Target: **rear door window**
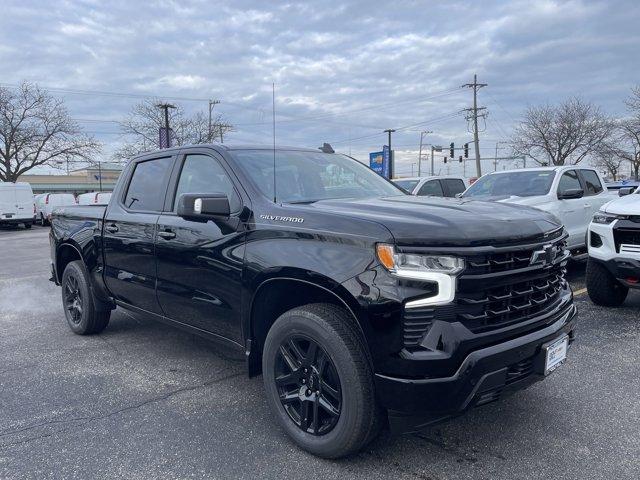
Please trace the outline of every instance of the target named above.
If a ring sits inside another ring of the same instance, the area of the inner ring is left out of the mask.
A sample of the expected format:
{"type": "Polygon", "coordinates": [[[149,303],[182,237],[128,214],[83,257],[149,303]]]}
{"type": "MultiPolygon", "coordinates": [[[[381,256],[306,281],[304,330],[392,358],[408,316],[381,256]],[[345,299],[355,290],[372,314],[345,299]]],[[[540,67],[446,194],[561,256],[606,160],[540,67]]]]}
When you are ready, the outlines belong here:
{"type": "Polygon", "coordinates": [[[162,187],[165,177],[172,165],[172,157],[165,157],[156,159],[139,162],[136,165],[125,196],[124,204],[127,209],[138,211],[161,211],[163,204],[166,191],[162,187]]]}
{"type": "Polygon", "coordinates": [[[464,192],[466,188],[464,182],[460,179],[442,179],[441,182],[443,182],[446,188],[447,192],[447,196],[454,197],[458,194],[464,192]]]}
{"type": "Polygon", "coordinates": [[[442,187],[439,180],[431,180],[424,183],[420,188],[417,194],[419,196],[440,196],[440,197],[444,196],[444,191],[443,193],[442,187]]]}
{"type": "Polygon", "coordinates": [[[592,196],[597,194],[603,191],[603,187],[597,174],[595,171],[585,169],[580,171],[585,184],[585,196],[592,196]]]}

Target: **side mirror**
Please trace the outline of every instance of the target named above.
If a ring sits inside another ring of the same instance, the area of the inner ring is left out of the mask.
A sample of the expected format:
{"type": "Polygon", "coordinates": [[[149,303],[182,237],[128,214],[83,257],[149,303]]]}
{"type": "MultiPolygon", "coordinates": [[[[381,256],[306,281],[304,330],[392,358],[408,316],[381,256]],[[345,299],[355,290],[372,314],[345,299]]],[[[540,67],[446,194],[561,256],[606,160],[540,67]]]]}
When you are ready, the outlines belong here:
{"type": "Polygon", "coordinates": [[[632,194],[635,190],[635,188],[633,187],[623,187],[625,188],[620,188],[618,194],[620,197],[632,194]]]}
{"type": "Polygon", "coordinates": [[[195,194],[181,194],[178,200],[177,215],[186,219],[205,221],[209,219],[223,217],[229,217],[230,213],[230,207],[229,200],[226,194],[221,193],[195,194]]]}
{"type": "Polygon", "coordinates": [[[577,199],[582,198],[584,194],[584,190],[580,188],[578,189],[568,189],[558,193],[558,199],[564,200],[565,199],[577,199]]]}

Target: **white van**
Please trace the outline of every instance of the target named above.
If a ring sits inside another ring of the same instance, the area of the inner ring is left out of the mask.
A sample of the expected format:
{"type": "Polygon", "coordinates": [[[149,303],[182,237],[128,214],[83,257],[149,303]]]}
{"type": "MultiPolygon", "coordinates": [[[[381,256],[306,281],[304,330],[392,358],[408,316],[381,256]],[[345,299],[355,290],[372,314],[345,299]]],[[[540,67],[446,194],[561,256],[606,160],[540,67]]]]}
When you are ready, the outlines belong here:
{"type": "Polygon", "coordinates": [[[44,193],[36,196],[35,201],[37,222],[44,226],[49,222],[53,210],[58,207],[70,205],[74,205],[77,203],[74,195],[69,193],[44,193]]]}
{"type": "Polygon", "coordinates": [[[0,225],[9,224],[22,224],[27,228],[31,228],[35,220],[35,209],[33,192],[29,183],[21,182],[14,183],[8,182],[0,182],[0,225]]]}
{"type": "Polygon", "coordinates": [[[107,205],[111,197],[111,192],[89,192],[78,196],[78,203],[81,205],[107,205]]]}

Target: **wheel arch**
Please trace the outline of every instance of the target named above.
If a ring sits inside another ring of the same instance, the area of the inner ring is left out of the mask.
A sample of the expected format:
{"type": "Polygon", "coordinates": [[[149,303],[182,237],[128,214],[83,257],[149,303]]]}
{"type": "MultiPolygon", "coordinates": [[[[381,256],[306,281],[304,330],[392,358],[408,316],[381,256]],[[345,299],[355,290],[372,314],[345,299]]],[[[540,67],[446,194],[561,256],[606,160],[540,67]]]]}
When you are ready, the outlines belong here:
{"type": "Polygon", "coordinates": [[[313,303],[327,303],[336,305],[344,309],[353,319],[363,339],[367,339],[368,326],[365,315],[359,303],[342,285],[327,277],[313,273],[288,271],[286,275],[276,274],[263,278],[257,283],[244,319],[243,329],[247,346],[249,375],[254,376],[261,372],[261,359],[264,341],[270,328],[279,316],[290,309],[313,303]]]}

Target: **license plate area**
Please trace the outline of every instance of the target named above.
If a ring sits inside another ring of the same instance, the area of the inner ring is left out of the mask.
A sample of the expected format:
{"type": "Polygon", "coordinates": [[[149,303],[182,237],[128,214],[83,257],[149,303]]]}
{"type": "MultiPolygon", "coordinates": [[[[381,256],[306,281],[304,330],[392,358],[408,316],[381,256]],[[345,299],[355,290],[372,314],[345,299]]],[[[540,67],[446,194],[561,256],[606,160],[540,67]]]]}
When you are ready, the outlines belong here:
{"type": "Polygon", "coordinates": [[[563,336],[542,346],[542,354],[544,358],[544,375],[548,375],[554,371],[565,362],[568,348],[568,335],[563,335],[563,336]]]}

